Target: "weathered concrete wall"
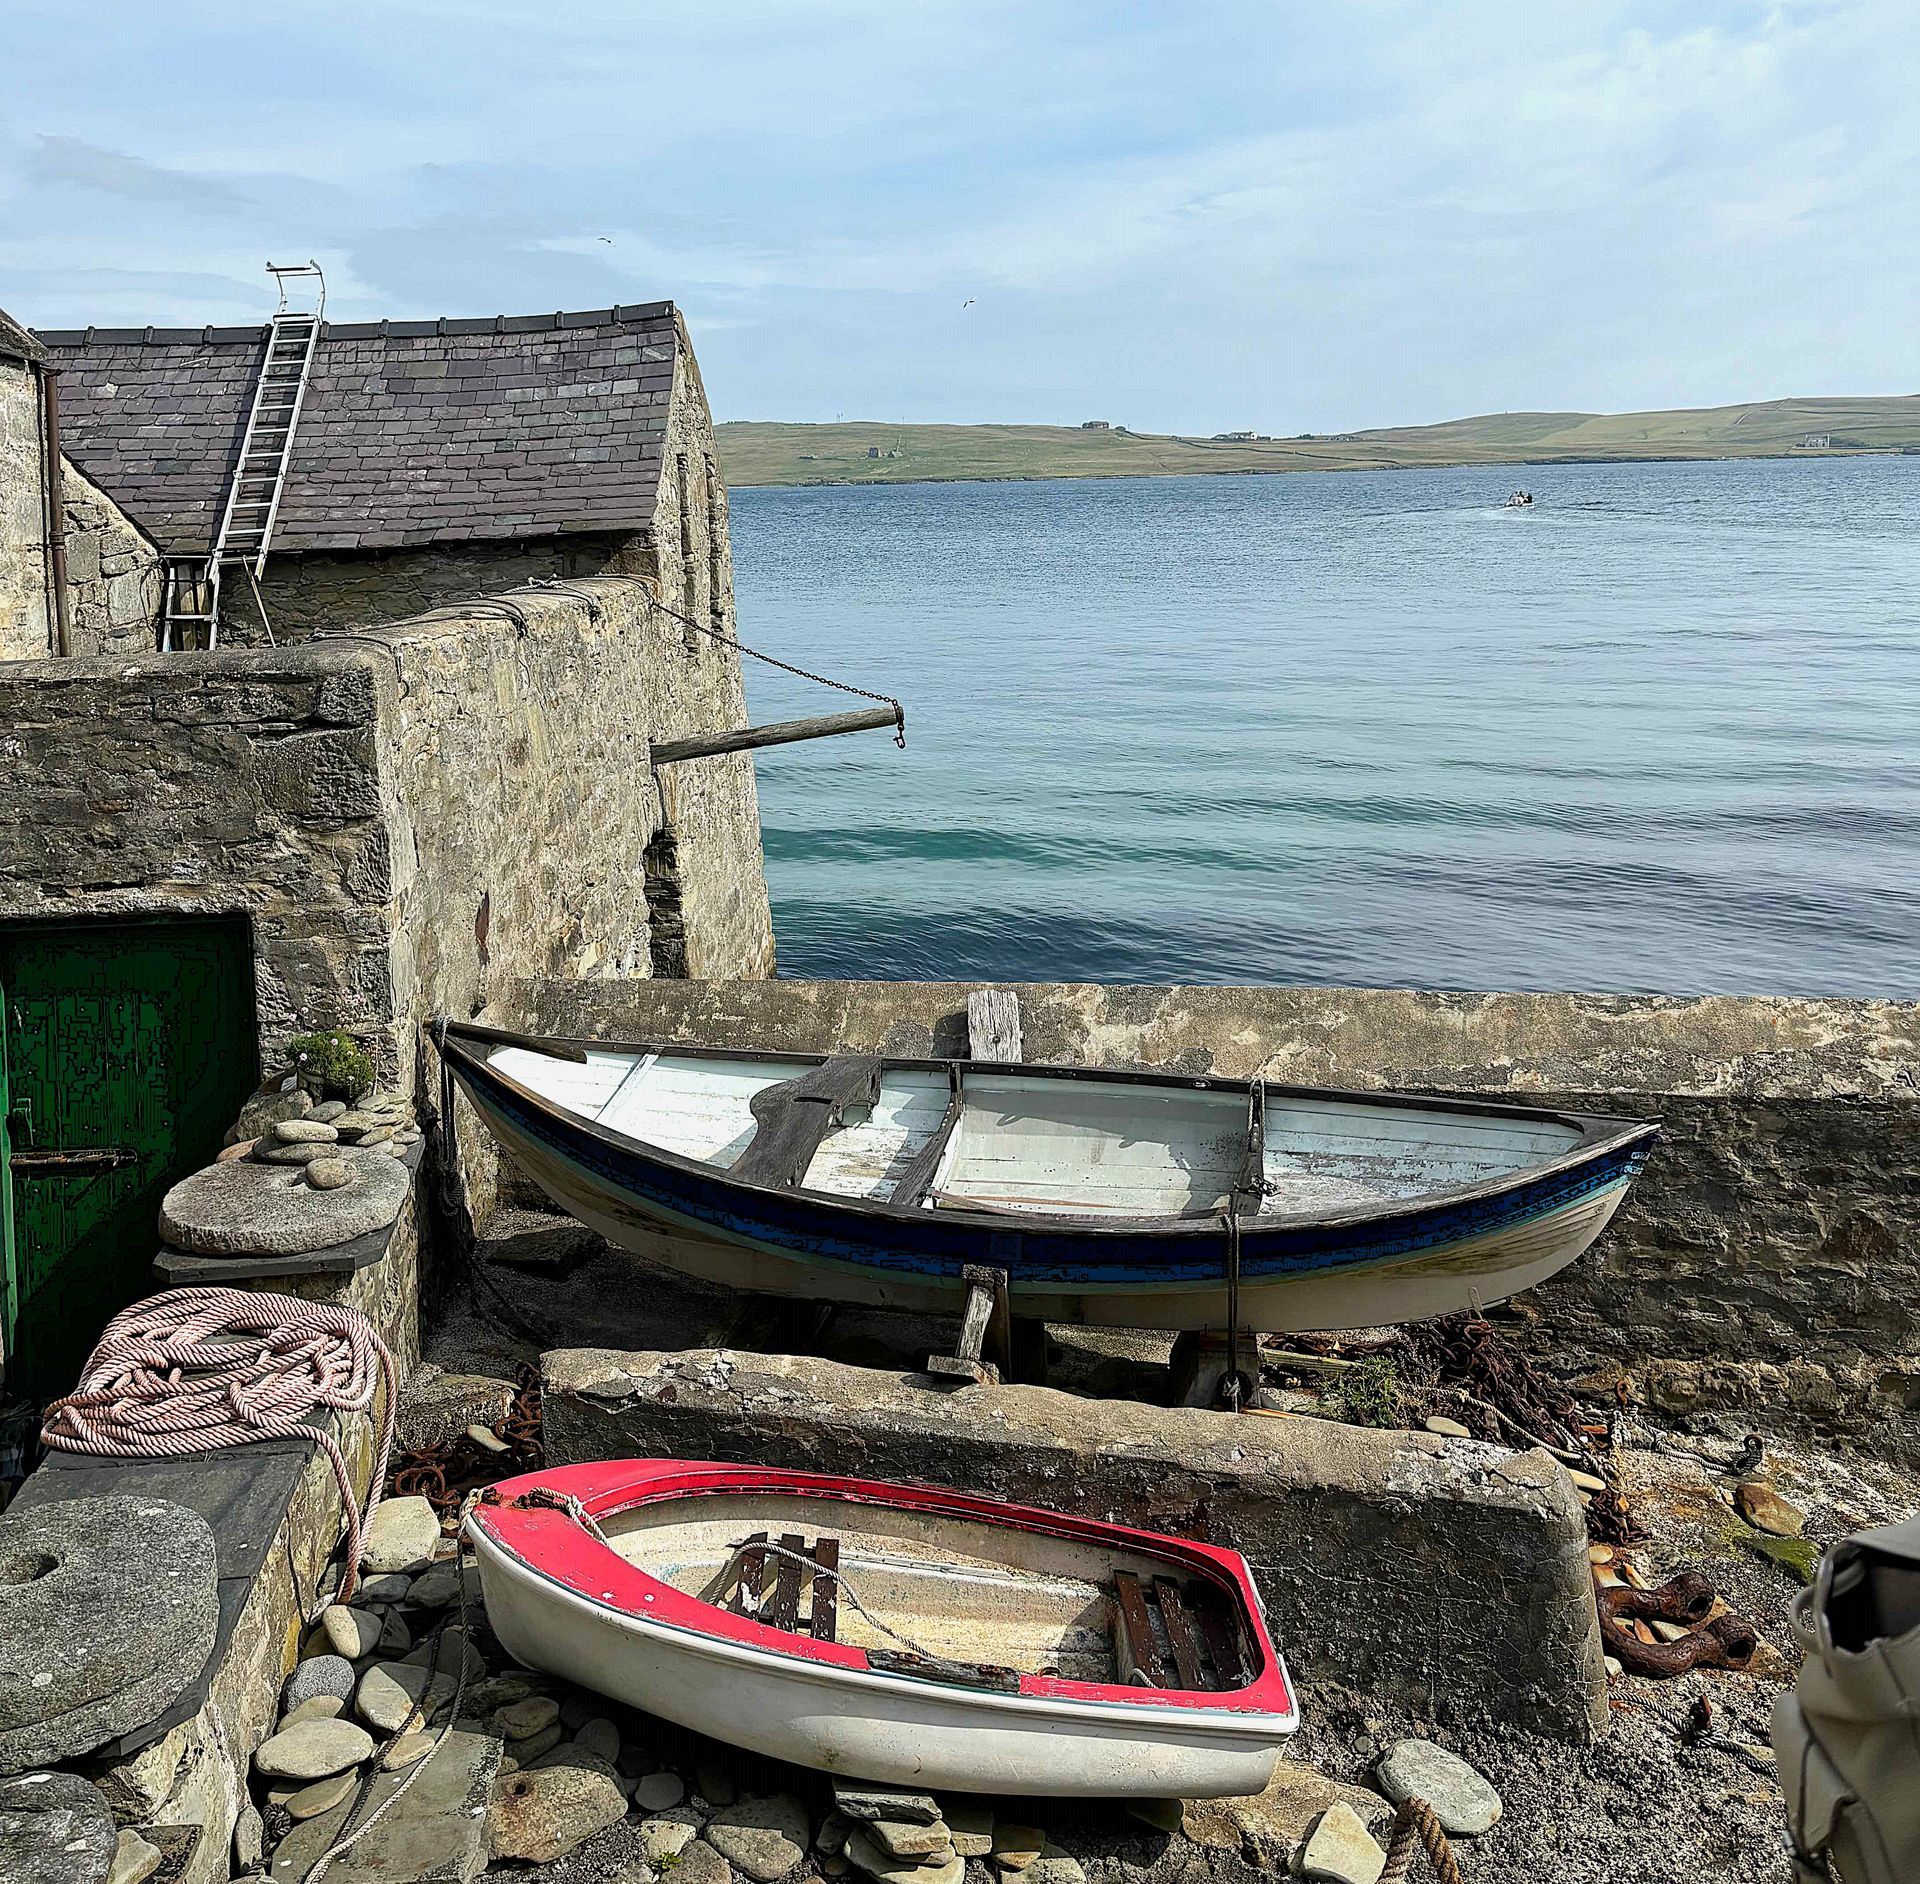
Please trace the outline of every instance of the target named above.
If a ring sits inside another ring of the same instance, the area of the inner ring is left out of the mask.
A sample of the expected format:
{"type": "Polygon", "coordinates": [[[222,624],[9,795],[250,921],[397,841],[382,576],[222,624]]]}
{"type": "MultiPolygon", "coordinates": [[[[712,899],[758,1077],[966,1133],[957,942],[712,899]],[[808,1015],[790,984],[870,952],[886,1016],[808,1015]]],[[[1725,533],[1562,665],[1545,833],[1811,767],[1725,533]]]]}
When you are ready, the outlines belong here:
{"type": "Polygon", "coordinates": [[[111,498],[69,462],[63,468],[62,489],[69,606],[69,649],[74,655],[140,653],[154,649],[164,597],[164,568],[160,552],[111,498]]]}
{"type": "Polygon", "coordinates": [[[39,372],[26,361],[0,350],[0,660],[39,658],[51,648],[51,604],[46,548],[45,469],[39,372]]]}
{"type": "MultiPolygon", "coordinates": [[[[1541,1350],[1627,1363],[1641,1392],[1673,1409],[1734,1403],[1864,1433],[1905,1454],[1920,1449],[1920,1006],[1898,1002],[1422,993],[1386,990],[1050,985],[1019,988],[1027,1057],[1038,1061],[1160,1068],[1303,1083],[1485,1095],[1576,1109],[1662,1117],[1668,1133],[1606,1238],[1573,1268],[1519,1303],[1541,1350]]],[[[498,1006],[506,1023],[575,1034],[722,1041],[794,1050],[885,1049],[906,1053],[964,1053],[966,984],[779,982],[523,988],[498,1006]]]]}
{"type": "Polygon", "coordinates": [[[543,1356],[546,1451],[556,1464],[655,1453],[946,1484],[1051,1509],[1091,1514],[1240,1549],[1253,1567],[1275,1635],[1296,1676],[1396,1699],[1429,1715],[1466,1722],[1497,1721],[1582,1740],[1605,1722],[1604,1681],[1581,1506],[1565,1472],[1543,1452],[1511,1455],[1486,1445],[1341,1426],[1104,1402],[1093,1420],[1086,1401],[1042,1388],[1000,1387],[945,1391],[920,1378],[812,1359],[702,1350],[676,1354],[573,1350],[543,1356]]]}
{"type": "MultiPolygon", "coordinates": [[[[319,630],[392,624],[433,609],[520,587],[531,581],[567,580],[601,574],[656,575],[656,557],[646,534],[568,535],[524,541],[445,543],[416,548],[348,553],[271,555],[260,587],[274,638],[282,642],[302,639],[319,630]]],[[[243,573],[236,572],[222,584],[222,638],[244,645],[264,645],[269,638],[243,573]]]]}

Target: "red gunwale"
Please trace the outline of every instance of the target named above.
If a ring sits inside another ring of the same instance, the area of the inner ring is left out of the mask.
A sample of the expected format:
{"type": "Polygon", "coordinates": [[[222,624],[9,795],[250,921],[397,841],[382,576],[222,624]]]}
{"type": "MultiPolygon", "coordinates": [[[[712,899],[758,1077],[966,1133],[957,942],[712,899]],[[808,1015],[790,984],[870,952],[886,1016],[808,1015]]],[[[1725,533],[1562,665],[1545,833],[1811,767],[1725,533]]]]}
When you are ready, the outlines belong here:
{"type": "Polygon", "coordinates": [[[930,1512],[1153,1555],[1194,1573],[1231,1593],[1260,1666],[1254,1681],[1233,1691],[1193,1691],[1078,1682],[1033,1673],[1019,1676],[1019,1696],[1140,1707],[1292,1716],[1295,1698],[1267,1630],[1246,1560],[1233,1550],[1117,1525],[1024,1507],[945,1488],[862,1480],[835,1475],[659,1459],[583,1463],[503,1480],[492,1490],[502,1502],[477,1505],[469,1519],[488,1539],[542,1575],[590,1603],[630,1616],[826,1667],[871,1673],[865,1650],[781,1631],[687,1595],[632,1565],[559,1510],[506,1503],[535,1488],[575,1499],[597,1521],[650,1504],[716,1493],[768,1491],[930,1512]]]}

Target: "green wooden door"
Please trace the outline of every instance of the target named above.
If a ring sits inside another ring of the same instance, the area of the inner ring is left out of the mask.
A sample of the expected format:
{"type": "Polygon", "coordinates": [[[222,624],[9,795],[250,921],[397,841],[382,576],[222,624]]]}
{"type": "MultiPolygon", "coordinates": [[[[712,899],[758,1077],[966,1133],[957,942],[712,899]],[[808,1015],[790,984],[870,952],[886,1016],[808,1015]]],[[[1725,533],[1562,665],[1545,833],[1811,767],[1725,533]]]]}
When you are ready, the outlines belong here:
{"type": "Polygon", "coordinates": [[[250,939],[244,918],[0,927],[0,1118],[0,1257],[4,1257],[3,1329],[9,1390],[43,1398],[68,1389],[107,1318],[151,1290],[159,1200],[172,1182],[211,1160],[258,1076],[250,939]]]}

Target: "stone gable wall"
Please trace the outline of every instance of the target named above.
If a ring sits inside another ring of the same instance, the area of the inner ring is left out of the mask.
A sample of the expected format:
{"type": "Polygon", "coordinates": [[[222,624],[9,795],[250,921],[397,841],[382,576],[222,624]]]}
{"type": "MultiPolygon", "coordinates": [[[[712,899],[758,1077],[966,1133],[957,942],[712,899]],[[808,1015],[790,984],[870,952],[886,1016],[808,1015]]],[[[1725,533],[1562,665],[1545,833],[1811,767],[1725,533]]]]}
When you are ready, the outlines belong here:
{"type": "Polygon", "coordinates": [[[46,545],[44,460],[39,373],[28,363],[0,354],[0,660],[32,659],[49,653],[52,642],[46,545]]]}
{"type": "Polygon", "coordinates": [[[164,597],[164,568],[160,552],[111,498],[69,462],[63,467],[62,486],[70,624],[70,647],[73,654],[143,653],[154,649],[164,597]]]}

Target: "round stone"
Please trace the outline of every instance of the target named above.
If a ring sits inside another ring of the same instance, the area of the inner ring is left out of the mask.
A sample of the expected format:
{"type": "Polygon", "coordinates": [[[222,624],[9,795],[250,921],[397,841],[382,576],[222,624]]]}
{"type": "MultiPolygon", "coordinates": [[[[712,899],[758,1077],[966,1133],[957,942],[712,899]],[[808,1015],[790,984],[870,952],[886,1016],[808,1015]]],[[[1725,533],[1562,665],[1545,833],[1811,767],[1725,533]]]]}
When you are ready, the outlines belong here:
{"type": "Polygon", "coordinates": [[[512,1773],[496,1785],[487,1822],[492,1857],[549,1864],[625,1816],[626,1802],[618,1784],[607,1774],[586,1766],[554,1766],[512,1773]]]}
{"type": "Polygon", "coordinates": [[[0,1768],[14,1771],[83,1754],[156,1718],[202,1670],[213,1645],[219,1609],[217,1557],[213,1535],[199,1514],[161,1499],[114,1496],[8,1510],[0,1521],[0,1768]]]}
{"type": "Polygon", "coordinates": [[[677,1775],[669,1771],[660,1771],[642,1778],[634,1791],[635,1806],[648,1813],[659,1813],[680,1805],[686,1795],[685,1785],[677,1775]]]}
{"type": "Polygon", "coordinates": [[[363,1721],[387,1734],[423,1726],[454,1695],[456,1682],[444,1676],[430,1677],[427,1668],[403,1663],[376,1663],[362,1676],[355,1697],[355,1709],[363,1721]]]}
{"type": "Polygon", "coordinates": [[[161,1206],[160,1232],[174,1247],[205,1254],[298,1254],[327,1247],[392,1225],[408,1195],[411,1181],[406,1168],[387,1160],[364,1160],[357,1169],[358,1182],[337,1191],[313,1191],[296,1174],[249,1162],[210,1166],[192,1174],[168,1191],[161,1206]]]}
{"type": "Polygon", "coordinates": [[[559,1703],[549,1696],[533,1695],[498,1709],[493,1716],[493,1726],[508,1740],[525,1740],[557,1723],[559,1716],[559,1703]]]}
{"type": "Polygon", "coordinates": [[[382,1631],[382,1619],[366,1611],[336,1604],[324,1609],[320,1618],[320,1625],[330,1645],[337,1654],[346,1659],[355,1660],[372,1652],[379,1643],[382,1631]]]}
{"type": "Polygon", "coordinates": [[[362,1562],[365,1571],[376,1574],[409,1573],[428,1570],[441,1537],[440,1519],[431,1502],[421,1495],[386,1498],[378,1505],[368,1523],[363,1547],[362,1562]]]}
{"type": "Polygon", "coordinates": [[[1468,1763],[1434,1743],[1423,1739],[1406,1739],[1395,1744],[1382,1759],[1377,1772],[1382,1792],[1397,1806],[1416,1796],[1426,1801],[1449,1836],[1474,1836],[1488,1831],[1501,1817],[1502,1801],[1493,1786],[1468,1763]]]}
{"type": "Polygon", "coordinates": [[[327,1191],[344,1189],[355,1181],[355,1170],[346,1160],[334,1157],[325,1157],[310,1161],[304,1168],[305,1181],[313,1189],[327,1191]]]}
{"type": "Polygon", "coordinates": [[[333,1155],[337,1152],[338,1146],[310,1143],[283,1143],[271,1140],[257,1140],[247,1163],[284,1166],[303,1166],[316,1160],[333,1155]]]}
{"type": "Polygon", "coordinates": [[[0,1781],[0,1876],[9,1884],[107,1884],[118,1848],[118,1833],[104,1798],[92,1784],[72,1773],[31,1772],[0,1781]]]}
{"type": "Polygon", "coordinates": [[[309,1118],[278,1122],[272,1129],[274,1138],[284,1144],[320,1143],[331,1144],[338,1142],[339,1135],[335,1125],[309,1118]]]}
{"type": "MultiPolygon", "coordinates": [[[[797,1866],[806,1853],[810,1834],[809,1814],[797,1799],[783,1793],[766,1797],[746,1798],[720,1812],[704,1829],[703,1837],[739,1871],[760,1884],[772,1884],[797,1866]]],[[[941,1843],[950,1853],[951,1847],[943,1832],[941,1843]]]]}
{"type": "Polygon", "coordinates": [[[334,1697],[344,1703],[353,1696],[357,1678],[350,1661],[334,1653],[322,1653],[305,1658],[289,1674],[283,1687],[281,1699],[283,1711],[289,1713],[313,1698],[334,1697]]]}
{"type": "Polygon", "coordinates": [[[392,1741],[381,1756],[380,1766],[386,1771],[397,1771],[414,1765],[431,1751],[437,1737],[435,1733],[421,1729],[402,1734],[392,1741]]]}
{"type": "Polygon", "coordinates": [[[341,1100],[328,1100],[315,1105],[308,1116],[313,1122],[331,1124],[349,1110],[347,1103],[341,1100]]]}
{"type": "Polygon", "coordinates": [[[279,1725],[283,1727],[291,1726],[305,1720],[338,1718],[345,1710],[345,1701],[337,1695],[317,1695],[301,1703],[284,1714],[279,1725]]]}
{"type": "Polygon", "coordinates": [[[574,1734],[575,1744],[584,1751],[612,1764],[617,1761],[621,1748],[621,1736],[617,1725],[611,1719],[601,1716],[585,1721],[574,1734]]]}
{"type": "Polygon", "coordinates": [[[372,1755],[374,1743],[364,1728],[344,1719],[311,1719],[283,1729],[259,1746],[253,1759],[257,1771],[265,1777],[306,1782],[327,1778],[356,1766],[372,1755]]]}

